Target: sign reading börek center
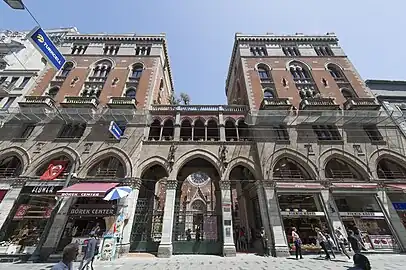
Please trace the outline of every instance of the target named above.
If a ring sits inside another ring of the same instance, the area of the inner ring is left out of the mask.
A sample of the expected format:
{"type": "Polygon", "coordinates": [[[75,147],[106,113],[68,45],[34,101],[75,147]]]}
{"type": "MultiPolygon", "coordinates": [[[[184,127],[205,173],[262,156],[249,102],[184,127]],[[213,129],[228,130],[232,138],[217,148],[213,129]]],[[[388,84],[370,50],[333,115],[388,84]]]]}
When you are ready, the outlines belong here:
{"type": "Polygon", "coordinates": [[[75,205],[69,209],[68,215],[73,216],[106,216],[104,217],[111,216],[115,216],[117,212],[117,207],[114,205],[88,205],[84,204],[82,205],[75,205]]]}

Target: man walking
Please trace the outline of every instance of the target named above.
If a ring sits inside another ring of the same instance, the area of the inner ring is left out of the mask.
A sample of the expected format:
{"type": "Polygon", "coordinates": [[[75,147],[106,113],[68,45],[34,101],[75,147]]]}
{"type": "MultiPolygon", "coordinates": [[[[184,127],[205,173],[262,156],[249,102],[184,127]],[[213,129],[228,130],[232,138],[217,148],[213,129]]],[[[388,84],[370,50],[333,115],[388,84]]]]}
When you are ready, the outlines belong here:
{"type": "Polygon", "coordinates": [[[52,267],[51,270],[73,270],[73,262],[76,258],[78,254],[79,248],[77,244],[73,243],[66,245],[65,248],[63,250],[63,254],[62,261],[61,261],[52,267]]]}
{"type": "Polygon", "coordinates": [[[79,267],[79,270],[87,269],[87,268],[89,265],[90,264],[91,269],[94,270],[93,266],[93,262],[95,257],[98,253],[97,241],[96,236],[92,231],[90,235],[92,237],[88,240],[84,256],[79,267]]]}

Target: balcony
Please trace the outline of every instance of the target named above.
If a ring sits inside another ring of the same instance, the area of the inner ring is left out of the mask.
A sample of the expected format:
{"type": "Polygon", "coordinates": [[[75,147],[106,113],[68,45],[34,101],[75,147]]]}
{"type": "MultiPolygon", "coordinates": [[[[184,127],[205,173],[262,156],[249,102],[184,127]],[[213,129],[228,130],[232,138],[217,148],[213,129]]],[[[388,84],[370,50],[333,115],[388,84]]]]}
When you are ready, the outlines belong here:
{"type": "Polygon", "coordinates": [[[225,112],[244,113],[248,110],[246,106],[242,105],[152,105],[151,111],[175,111],[196,112],[216,112],[220,111],[225,112]]]}
{"type": "Polygon", "coordinates": [[[347,99],[347,100],[343,105],[344,110],[379,110],[381,106],[381,105],[376,102],[374,98],[349,98],[351,99],[347,99]]]}
{"type": "Polygon", "coordinates": [[[99,101],[97,97],[90,97],[72,96],[65,96],[64,100],[60,104],[61,107],[66,108],[90,108],[94,109],[95,108],[99,105],[99,101]]]}
{"type": "Polygon", "coordinates": [[[333,98],[306,98],[301,101],[299,105],[299,109],[302,110],[335,110],[339,109],[339,105],[336,104],[333,98]]]}
{"type": "Polygon", "coordinates": [[[260,110],[289,110],[292,108],[292,104],[290,102],[288,98],[264,98],[260,106],[260,110]]]}
{"type": "Polygon", "coordinates": [[[18,102],[20,107],[23,108],[34,108],[32,107],[39,108],[54,108],[54,101],[51,97],[47,96],[26,96],[23,101],[18,102]]]}
{"type": "Polygon", "coordinates": [[[135,98],[129,97],[111,97],[107,105],[110,109],[136,109],[137,102],[135,98]]]}

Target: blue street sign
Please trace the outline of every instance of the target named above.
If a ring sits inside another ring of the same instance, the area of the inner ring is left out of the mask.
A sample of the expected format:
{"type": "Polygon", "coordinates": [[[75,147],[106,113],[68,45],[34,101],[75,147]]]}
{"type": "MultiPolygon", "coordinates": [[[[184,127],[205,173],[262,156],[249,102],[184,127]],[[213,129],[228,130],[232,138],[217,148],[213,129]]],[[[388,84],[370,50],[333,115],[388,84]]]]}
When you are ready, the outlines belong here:
{"type": "Polygon", "coordinates": [[[397,210],[406,210],[406,202],[395,202],[397,203],[393,203],[394,208],[397,210]]]}
{"type": "Polygon", "coordinates": [[[47,60],[47,62],[51,64],[55,69],[60,70],[65,64],[66,60],[62,54],[58,50],[51,40],[47,35],[41,28],[37,26],[29,33],[27,37],[31,42],[47,60]]]}
{"type": "Polygon", "coordinates": [[[123,133],[123,132],[117,124],[113,121],[111,121],[109,126],[109,130],[112,135],[118,140],[120,140],[123,133]]]}

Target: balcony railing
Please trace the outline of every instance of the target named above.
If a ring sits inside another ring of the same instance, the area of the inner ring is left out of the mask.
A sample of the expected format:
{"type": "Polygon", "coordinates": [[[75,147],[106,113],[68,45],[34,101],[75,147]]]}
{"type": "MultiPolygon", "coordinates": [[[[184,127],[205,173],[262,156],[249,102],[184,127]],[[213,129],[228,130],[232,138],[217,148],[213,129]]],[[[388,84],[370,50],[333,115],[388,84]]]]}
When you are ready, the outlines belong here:
{"type": "Polygon", "coordinates": [[[51,97],[47,96],[25,96],[24,100],[18,102],[20,107],[54,107],[54,101],[51,97]]]}
{"type": "Polygon", "coordinates": [[[401,171],[391,170],[383,170],[379,169],[377,172],[378,176],[378,178],[383,179],[389,179],[394,180],[399,179],[406,180],[406,175],[405,173],[401,171]]]}
{"type": "Polygon", "coordinates": [[[299,106],[301,110],[330,110],[339,109],[339,105],[336,104],[333,98],[306,98],[308,99],[304,99],[301,101],[299,106]]]}
{"type": "Polygon", "coordinates": [[[350,98],[343,104],[343,108],[346,110],[379,110],[381,106],[381,105],[376,102],[374,98],[350,98]]]}
{"type": "Polygon", "coordinates": [[[151,111],[194,111],[198,112],[203,111],[211,111],[216,112],[214,111],[235,112],[240,112],[242,113],[247,111],[248,110],[246,106],[242,105],[152,105],[151,111]]]}
{"type": "Polygon", "coordinates": [[[99,105],[99,101],[97,97],[90,97],[72,96],[65,96],[65,97],[62,103],[60,103],[61,107],[68,108],[73,108],[71,107],[80,108],[95,108],[99,105]]]}
{"type": "Polygon", "coordinates": [[[10,167],[8,168],[0,168],[0,177],[5,178],[13,177],[17,177],[19,173],[18,173],[20,170],[20,168],[14,168],[10,167]]]}
{"type": "Polygon", "coordinates": [[[136,99],[131,97],[111,97],[107,105],[109,108],[116,109],[122,108],[135,109],[137,104],[138,103],[136,99]]]}
{"type": "Polygon", "coordinates": [[[264,98],[260,106],[260,109],[263,110],[287,110],[291,109],[292,105],[289,100],[288,98],[264,98]]]}

